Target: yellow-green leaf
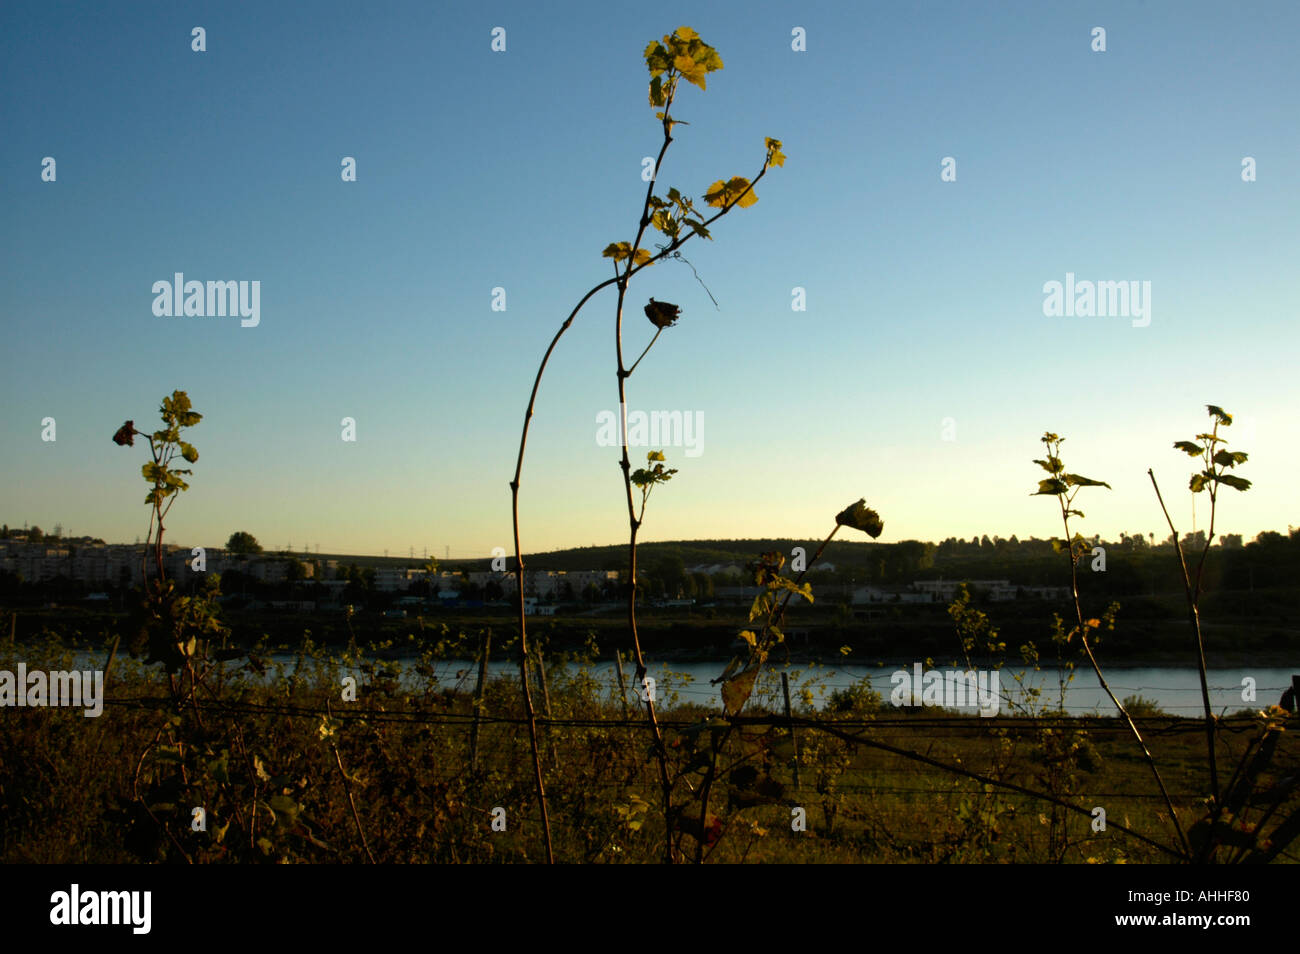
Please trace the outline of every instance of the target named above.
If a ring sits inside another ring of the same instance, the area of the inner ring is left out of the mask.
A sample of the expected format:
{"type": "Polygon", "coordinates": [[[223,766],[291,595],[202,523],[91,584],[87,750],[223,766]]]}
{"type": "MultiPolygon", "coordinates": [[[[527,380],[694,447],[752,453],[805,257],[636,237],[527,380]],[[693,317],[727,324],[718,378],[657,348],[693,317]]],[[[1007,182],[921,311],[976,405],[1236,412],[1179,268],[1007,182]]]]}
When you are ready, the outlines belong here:
{"type": "Polygon", "coordinates": [[[723,682],[721,688],[721,693],[726,714],[730,716],[736,716],[751,695],[758,671],[757,666],[741,672],[723,682]]]}
{"type": "Polygon", "coordinates": [[[720,56],[714,48],[705,44],[701,44],[701,48],[692,54],[692,58],[698,63],[704,66],[706,70],[710,72],[723,69],[724,66],[720,56]]]}
{"type": "Polygon", "coordinates": [[[725,183],[720,179],[710,186],[704,197],[708,205],[718,207],[728,206],[734,203],[743,208],[749,207],[756,203],[758,198],[751,189],[749,180],[743,177],[734,177],[725,183]]]}
{"type": "Polygon", "coordinates": [[[674,59],[673,66],[690,82],[702,89],[706,89],[706,69],[704,65],[698,64],[689,56],[679,55],[674,59]]]}
{"type": "Polygon", "coordinates": [[[768,161],[771,166],[783,166],[786,157],[781,151],[782,144],[780,140],[775,139],[769,137],[764,140],[769,154],[768,161]]]}
{"type": "Polygon", "coordinates": [[[660,43],[653,41],[646,48],[644,54],[648,69],[652,75],[659,75],[669,68],[671,61],[667,50],[660,43]]]}

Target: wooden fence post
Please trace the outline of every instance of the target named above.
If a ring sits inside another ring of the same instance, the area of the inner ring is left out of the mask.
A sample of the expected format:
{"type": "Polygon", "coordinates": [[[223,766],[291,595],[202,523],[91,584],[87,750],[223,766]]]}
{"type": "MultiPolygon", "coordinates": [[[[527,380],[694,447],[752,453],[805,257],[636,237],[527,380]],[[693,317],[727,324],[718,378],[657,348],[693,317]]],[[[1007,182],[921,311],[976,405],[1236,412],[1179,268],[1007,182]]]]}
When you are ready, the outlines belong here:
{"type": "Polygon", "coordinates": [[[478,749],[480,722],[483,704],[483,694],[486,677],[487,664],[490,651],[491,630],[489,627],[481,638],[479,664],[474,699],[474,719],[471,727],[470,742],[470,765],[471,771],[477,771],[478,765],[478,749]]]}
{"type": "Polygon", "coordinates": [[[625,720],[629,720],[630,718],[626,696],[625,678],[622,666],[621,651],[616,650],[616,669],[623,711],[625,720]]]}
{"type": "MultiPolygon", "coordinates": [[[[793,748],[793,779],[796,789],[800,787],[799,762],[798,745],[794,727],[791,721],[789,725],[789,730],[793,748]]],[[[782,671],[781,675],[785,715],[788,720],[792,720],[792,713],[787,672],[782,671]]]]}

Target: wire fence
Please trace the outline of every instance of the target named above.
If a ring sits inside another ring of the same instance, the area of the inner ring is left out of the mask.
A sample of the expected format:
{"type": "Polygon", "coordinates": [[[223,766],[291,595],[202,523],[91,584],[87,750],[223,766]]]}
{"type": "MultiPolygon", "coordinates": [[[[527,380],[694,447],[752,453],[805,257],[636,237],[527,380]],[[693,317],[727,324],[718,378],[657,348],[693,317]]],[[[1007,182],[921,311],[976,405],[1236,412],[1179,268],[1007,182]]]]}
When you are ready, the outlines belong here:
{"type": "MultiPolygon", "coordinates": [[[[115,682],[125,691],[105,693],[105,712],[175,714],[182,707],[210,725],[241,732],[282,720],[295,724],[285,739],[311,740],[317,723],[331,719],[350,738],[344,750],[350,771],[364,764],[371,773],[391,758],[384,745],[418,745],[406,757],[418,759],[423,782],[453,786],[470,774],[469,741],[473,727],[496,728],[481,744],[482,760],[510,768],[491,783],[518,799],[523,791],[518,773],[520,741],[530,720],[518,712],[519,671],[504,670],[483,684],[490,708],[475,713],[474,664],[461,660],[338,660],[306,655],[272,661],[261,674],[233,662],[217,668],[184,700],[167,691],[162,674],[133,660],[115,682]],[[355,675],[354,698],[340,702],[339,679],[355,675]],[[442,732],[431,736],[399,727],[438,727],[442,732]]],[[[1098,713],[1094,707],[1051,705],[1055,676],[1033,712],[982,716],[931,706],[895,708],[878,697],[849,695],[850,711],[809,707],[786,711],[780,689],[780,669],[769,668],[741,715],[725,716],[717,687],[683,679],[661,683],[659,693],[677,697],[673,705],[660,698],[658,722],[666,740],[688,739],[714,728],[767,731],[767,740],[789,736],[862,746],[875,754],[836,776],[836,795],[893,798],[917,812],[951,814],[989,803],[988,779],[1000,786],[995,798],[1006,809],[1034,819],[1052,804],[1014,781],[1036,788],[1035,768],[1022,759],[1042,731],[1080,730],[1109,753],[1134,742],[1128,723],[1117,713],[1098,713]],[[1001,736],[1024,746],[1015,767],[999,763],[996,748],[985,749],[984,742],[1001,736]]],[[[621,759],[621,769],[606,776],[589,756],[575,786],[611,803],[626,799],[631,779],[649,771],[651,742],[644,704],[626,672],[621,696],[616,674],[576,665],[567,670],[558,663],[549,669],[553,717],[539,699],[536,719],[548,773],[568,772],[565,757],[585,755],[584,745],[604,732],[606,746],[622,745],[620,735],[637,739],[638,752],[621,759]]],[[[1199,687],[1187,687],[1194,718],[1175,712],[1142,715],[1137,719],[1145,738],[1171,752],[1192,752],[1205,733],[1199,687]]],[[[1121,774],[1087,779],[1066,798],[1131,806],[1137,819],[1159,816],[1164,798],[1145,778],[1134,790],[1114,784],[1131,771],[1121,764],[1121,774]]],[[[1228,749],[1245,750],[1260,730],[1259,719],[1243,714],[1215,719],[1215,733],[1228,749]]],[[[1172,776],[1169,797],[1181,806],[1193,806],[1207,794],[1196,785],[1200,770],[1195,763],[1172,776]]],[[[801,788],[796,777],[786,794],[805,803],[824,797],[806,775],[801,788]]],[[[896,842],[928,846],[926,826],[891,835],[896,842]]],[[[1111,687],[1119,695],[1159,689],[1137,680],[1111,687]]],[[[790,688],[825,688],[824,673],[815,673],[790,688]]],[[[1260,708],[1281,697],[1280,687],[1259,689],[1260,708]]],[[[159,721],[147,716],[127,723],[111,719],[105,726],[140,725],[159,721]]],[[[812,776],[820,767],[804,753],[803,769],[812,776]]],[[[683,748],[673,770],[690,770],[683,748]]],[[[1215,691],[1239,691],[1239,686],[1215,684],[1215,691]]],[[[556,817],[557,831],[570,823],[556,817]]],[[[784,757],[773,764],[795,765],[784,757]]],[[[481,812],[476,801],[465,808],[481,812]]]]}

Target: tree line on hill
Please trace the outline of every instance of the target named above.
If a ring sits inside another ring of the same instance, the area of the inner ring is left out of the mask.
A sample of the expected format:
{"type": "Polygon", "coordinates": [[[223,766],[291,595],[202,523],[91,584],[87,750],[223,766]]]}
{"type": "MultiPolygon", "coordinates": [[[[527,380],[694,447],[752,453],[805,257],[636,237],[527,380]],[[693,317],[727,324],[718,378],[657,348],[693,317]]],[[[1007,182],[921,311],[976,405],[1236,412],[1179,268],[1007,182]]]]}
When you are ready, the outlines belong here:
{"type": "MultiPolygon", "coordinates": [[[[1016,585],[1059,585],[1065,580],[1061,556],[1050,539],[983,536],[967,540],[950,537],[938,543],[910,539],[893,543],[831,542],[821,562],[833,568],[812,567],[808,579],[816,586],[854,587],[869,584],[900,586],[919,580],[1005,579],[1016,585]]],[[[812,548],[807,540],[769,539],[676,541],[642,544],[638,583],[642,598],[711,600],[719,587],[753,585],[745,565],[763,552],[777,551],[792,559],[796,547],[812,548]],[[704,566],[729,568],[711,575],[701,571],[704,566]]],[[[1239,534],[1222,535],[1210,550],[1206,566],[1206,589],[1248,590],[1296,586],[1300,569],[1300,527],[1288,527],[1287,534],[1266,530],[1245,544],[1239,534]]],[[[1158,542],[1152,535],[1122,533],[1118,542],[1093,538],[1094,550],[1080,562],[1086,578],[1091,575],[1106,593],[1117,596],[1167,591],[1177,584],[1177,564],[1172,535],[1158,542]]],[[[310,576],[305,567],[313,561],[286,553],[287,581],[269,585],[233,569],[224,574],[222,591],[271,598],[309,598],[310,577],[320,578],[319,565],[310,576]]],[[[620,545],[554,551],[526,557],[530,570],[617,570],[624,581],[626,552],[620,545]]],[[[361,558],[340,567],[340,575],[348,584],[341,597],[348,602],[366,603],[376,596],[374,561],[361,558]]],[[[582,593],[562,582],[556,595],[557,602],[597,602],[617,598],[620,587],[586,587],[582,593]]],[[[455,584],[462,598],[492,602],[505,597],[502,587],[491,581],[481,586],[466,579],[455,584]]],[[[231,553],[264,554],[253,535],[240,530],[230,536],[226,550],[231,553]]],[[[1185,555],[1198,554],[1206,541],[1203,530],[1182,539],[1185,555]]],[[[437,598],[435,581],[417,581],[405,594],[437,598]]],[[[39,528],[14,532],[4,527],[0,538],[39,540],[39,528]]],[[[456,571],[490,568],[485,559],[447,564],[456,571]]],[[[15,596],[19,579],[0,580],[0,593],[15,596]]],[[[57,580],[38,585],[44,594],[57,580]]]]}
{"type": "MultiPolygon", "coordinates": [[[[1065,582],[1061,556],[1051,539],[985,536],[964,540],[952,536],[938,543],[914,540],[885,543],[830,542],[820,563],[834,566],[829,570],[813,567],[808,578],[814,583],[845,585],[885,584],[900,585],[927,579],[1006,579],[1017,585],[1058,585],[1065,582]]],[[[745,566],[763,552],[776,550],[792,560],[794,548],[815,549],[808,541],[769,538],[749,540],[713,540],[642,543],[639,574],[652,590],[672,595],[690,588],[685,578],[702,576],[689,568],[718,565],[735,569],[707,577],[714,587],[753,584],[745,566]]],[[[1295,585],[1300,567],[1300,527],[1288,527],[1287,534],[1266,530],[1245,544],[1240,534],[1222,534],[1207,556],[1207,585],[1241,589],[1295,585]]],[[[1093,537],[1093,546],[1101,548],[1108,589],[1117,594],[1169,589],[1176,584],[1177,566],[1173,535],[1157,541],[1152,534],[1121,533],[1118,542],[1093,537]]],[[[579,548],[527,556],[531,569],[625,569],[626,553],[621,546],[579,548]]],[[[1185,534],[1180,542],[1188,559],[1205,546],[1204,530],[1185,534]]],[[[1090,553],[1080,567],[1089,571],[1098,560],[1090,553]]]]}

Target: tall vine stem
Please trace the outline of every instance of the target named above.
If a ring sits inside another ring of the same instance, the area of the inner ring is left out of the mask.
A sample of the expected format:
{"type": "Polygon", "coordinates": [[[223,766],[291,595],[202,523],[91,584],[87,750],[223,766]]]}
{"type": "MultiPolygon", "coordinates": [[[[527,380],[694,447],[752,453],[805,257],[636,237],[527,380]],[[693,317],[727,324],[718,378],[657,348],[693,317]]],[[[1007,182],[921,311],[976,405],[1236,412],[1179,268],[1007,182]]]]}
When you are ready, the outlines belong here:
{"type": "MultiPolygon", "coordinates": [[[[641,240],[652,221],[652,200],[655,181],[652,177],[644,199],[636,238],[625,254],[606,254],[615,259],[615,275],[591,288],[576,305],[554,335],[538,367],[524,416],[513,479],[510,483],[512,498],[512,525],[515,556],[516,606],[520,638],[519,663],[521,687],[528,726],[536,792],[539,802],[548,863],[555,863],[538,738],[537,717],[529,683],[529,653],[524,596],[524,572],[519,517],[519,499],[524,457],[541,381],[551,355],[583,306],[600,290],[614,284],[618,290],[615,330],[618,361],[618,386],[621,410],[626,407],[626,379],[641,360],[626,369],[622,354],[622,313],[630,279],[641,270],[672,255],[696,234],[708,237],[707,227],[739,205],[753,204],[752,190],[774,161],[783,164],[779,141],[769,139],[762,168],[752,182],[744,180],[742,185],[723,184],[710,204],[719,205],[719,211],[706,220],[690,221],[685,211],[674,220],[668,243],[655,254],[640,249],[641,240]],[[675,227],[684,219],[691,229],[684,234],[675,227]],[[626,257],[627,265],[620,271],[618,262],[626,257]]],[[[644,684],[645,662],[636,628],[635,603],[636,533],[640,523],[632,508],[630,465],[627,455],[627,417],[622,414],[622,465],[629,508],[630,536],[628,617],[632,647],[637,663],[638,681],[644,684]]],[[[653,104],[662,105],[661,120],[664,138],[654,166],[656,175],[673,138],[670,112],[678,77],[685,75],[693,82],[699,80],[675,67],[655,67],[656,52],[646,51],[652,75],[651,94],[653,104]]],[[[659,764],[665,827],[665,862],[674,861],[671,840],[671,782],[668,775],[667,758],[652,699],[647,699],[647,718],[653,735],[659,764]]],[[[667,42],[700,44],[694,31],[682,27],[667,42]]],[[[702,56],[700,71],[721,68],[721,61],[705,67],[702,56]]]]}
{"type": "MultiPolygon", "coordinates": [[[[1194,579],[1189,571],[1183,549],[1152,469],[1148,468],[1148,474],[1173,538],[1173,544],[1179,563],[1190,625],[1196,641],[1198,669],[1203,705],[1205,733],[1212,799],[1210,830],[1217,824],[1224,809],[1223,794],[1220,788],[1215,747],[1215,721],[1210,702],[1204,644],[1199,613],[1199,599],[1202,592],[1205,563],[1213,541],[1217,509],[1217,493],[1222,483],[1242,492],[1249,490],[1251,481],[1225,472],[1248,460],[1245,452],[1232,452],[1217,446],[1228,441],[1219,436],[1219,427],[1232,425],[1232,416],[1216,405],[1205,405],[1214,422],[1211,432],[1196,435],[1196,441],[1177,441],[1174,448],[1203,461],[1204,469],[1190,478],[1189,489],[1194,494],[1208,490],[1211,516],[1205,544],[1197,562],[1194,579]]],[[[1206,861],[1213,849],[1213,840],[1207,836],[1199,847],[1197,860],[1206,861]]]]}
{"type": "Polygon", "coordinates": [[[1065,537],[1064,543],[1070,559],[1071,575],[1071,593],[1077,628],[1084,652],[1101,686],[1128,726],[1152,772],[1185,855],[1190,859],[1191,851],[1177,813],[1154,758],[1128,711],[1111,690],[1096,659],[1088,639],[1089,624],[1083,619],[1078,586],[1078,561],[1081,555],[1075,540],[1070,534],[1069,517],[1072,513],[1082,517],[1082,513],[1072,508],[1073,500],[1082,486],[1110,486],[1104,482],[1066,473],[1059,455],[1059,447],[1064,438],[1048,432],[1042,439],[1047,448],[1047,461],[1036,461],[1053,476],[1041,482],[1037,494],[1055,496],[1060,507],[1065,537]]]}

